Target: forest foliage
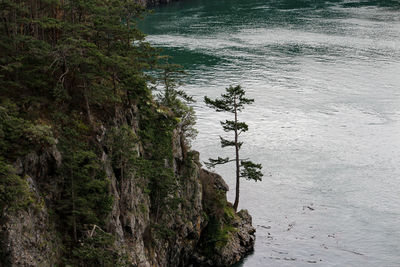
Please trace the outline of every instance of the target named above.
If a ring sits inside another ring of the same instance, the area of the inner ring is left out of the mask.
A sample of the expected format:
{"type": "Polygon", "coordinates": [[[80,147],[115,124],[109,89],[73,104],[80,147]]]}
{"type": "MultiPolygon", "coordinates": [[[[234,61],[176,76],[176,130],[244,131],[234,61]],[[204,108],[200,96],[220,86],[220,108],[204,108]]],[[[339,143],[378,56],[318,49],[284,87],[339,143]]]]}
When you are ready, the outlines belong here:
{"type": "Polygon", "coordinates": [[[62,166],[56,171],[54,184],[58,187],[52,208],[64,245],[64,263],[80,266],[93,266],[97,264],[108,266],[118,266],[120,259],[115,255],[108,255],[114,240],[105,232],[96,230],[95,236],[88,237],[86,233],[92,224],[103,229],[113,202],[110,192],[110,182],[100,161],[102,150],[110,152],[110,160],[118,179],[124,179],[134,170],[139,175],[149,177],[148,188],[151,200],[152,215],[157,220],[161,208],[166,208],[172,201],[169,196],[175,185],[175,175],[172,169],[172,139],[173,129],[180,125],[183,136],[192,137],[197,133],[193,127],[195,118],[193,110],[184,103],[193,100],[181,91],[177,90],[179,67],[172,65],[144,40],[145,35],[138,30],[137,23],[145,11],[143,6],[134,0],[2,0],[0,5],[0,208],[4,211],[16,203],[15,208],[27,207],[30,199],[25,177],[16,173],[12,166],[15,161],[31,153],[41,153],[55,145],[62,154],[62,166]],[[108,125],[111,129],[103,148],[97,139],[104,124],[110,124],[119,112],[133,105],[139,106],[140,119],[139,132],[135,133],[126,125],[108,125]],[[165,90],[155,102],[152,89],[148,83],[157,79],[165,90]],[[138,142],[146,144],[144,155],[139,155],[135,147],[138,142]],[[160,73],[161,77],[150,77],[150,70],[160,73]]]}

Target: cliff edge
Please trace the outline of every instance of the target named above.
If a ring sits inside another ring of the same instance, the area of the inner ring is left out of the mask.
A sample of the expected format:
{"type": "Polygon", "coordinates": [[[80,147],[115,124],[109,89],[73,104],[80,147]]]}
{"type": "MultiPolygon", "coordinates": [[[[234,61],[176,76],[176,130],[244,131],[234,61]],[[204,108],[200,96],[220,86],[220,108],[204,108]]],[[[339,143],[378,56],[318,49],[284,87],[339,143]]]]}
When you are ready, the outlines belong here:
{"type": "MultiPolygon", "coordinates": [[[[110,121],[98,121],[99,125],[96,132],[96,137],[98,161],[108,183],[108,192],[103,192],[111,197],[112,203],[102,223],[89,223],[81,225],[78,235],[78,247],[70,248],[73,243],[69,240],[76,226],[81,224],[86,219],[75,216],[75,225],[67,226],[72,231],[65,231],[66,220],[73,223],[71,212],[59,212],[62,203],[70,209],[75,209],[63,202],[66,180],[72,177],[63,177],[62,170],[67,160],[56,144],[37,151],[32,151],[17,159],[12,167],[12,174],[20,177],[24,185],[24,196],[30,200],[22,207],[13,207],[13,202],[5,205],[0,232],[1,242],[1,266],[53,266],[57,264],[68,264],[79,266],[80,260],[69,262],[62,257],[77,257],[90,266],[97,264],[105,266],[228,266],[240,260],[248,253],[253,250],[255,229],[251,225],[251,217],[245,209],[235,214],[231,204],[226,201],[227,186],[222,177],[201,168],[198,152],[188,150],[179,126],[172,131],[170,142],[172,161],[163,161],[162,169],[172,171],[172,177],[168,185],[152,184],[159,173],[153,173],[139,165],[131,165],[122,176],[121,165],[117,162],[113,161],[117,148],[109,145],[111,136],[124,139],[121,129],[134,136],[139,135],[140,127],[139,107],[133,107],[127,110],[122,110],[110,121]],[[168,192],[161,191],[163,186],[168,188],[168,192]],[[158,201],[164,193],[162,204],[158,201]]],[[[137,161],[147,157],[152,144],[137,141],[123,148],[134,153],[137,161]]],[[[79,193],[75,192],[76,199],[79,193]]]]}
{"type": "Polygon", "coordinates": [[[190,150],[190,140],[196,134],[194,110],[187,104],[191,99],[179,87],[182,70],[151,46],[135,25],[145,9],[139,1],[39,1],[29,3],[22,1],[7,1],[3,3],[0,17],[3,22],[0,27],[0,173],[0,266],[152,266],[229,265],[244,256],[253,247],[254,235],[250,218],[245,211],[236,214],[226,199],[227,186],[219,176],[202,169],[198,153],[190,150]]]}

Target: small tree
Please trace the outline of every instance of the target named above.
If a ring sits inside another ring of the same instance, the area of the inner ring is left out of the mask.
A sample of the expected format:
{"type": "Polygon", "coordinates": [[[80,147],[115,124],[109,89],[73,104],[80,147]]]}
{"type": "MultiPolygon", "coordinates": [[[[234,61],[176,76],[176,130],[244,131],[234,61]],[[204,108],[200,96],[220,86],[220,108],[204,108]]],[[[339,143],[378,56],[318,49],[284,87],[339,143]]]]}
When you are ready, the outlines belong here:
{"type": "Polygon", "coordinates": [[[248,125],[244,122],[238,122],[238,112],[240,112],[244,109],[244,105],[253,103],[254,99],[245,98],[245,92],[239,84],[238,86],[226,88],[226,93],[221,95],[221,98],[213,100],[205,96],[205,103],[210,107],[214,109],[218,112],[228,112],[233,114],[235,120],[228,120],[220,122],[225,132],[234,132],[234,140],[228,140],[220,136],[221,144],[221,148],[232,146],[235,148],[235,159],[217,157],[217,159],[210,158],[208,162],[205,163],[207,167],[212,168],[220,164],[224,164],[235,161],[236,165],[236,190],[234,206],[233,206],[236,212],[239,203],[240,183],[240,178],[243,177],[249,180],[261,181],[263,175],[261,171],[262,167],[261,164],[256,164],[246,159],[240,159],[239,152],[243,143],[238,140],[241,133],[248,131],[248,125]]]}
{"type": "MultiPolygon", "coordinates": [[[[160,103],[165,106],[170,108],[179,120],[179,127],[181,130],[181,142],[189,148],[191,140],[194,140],[197,135],[197,131],[194,127],[196,120],[196,116],[193,108],[188,104],[196,102],[193,97],[187,94],[184,90],[180,90],[179,87],[183,84],[182,80],[187,74],[183,69],[183,67],[177,64],[170,64],[168,61],[169,57],[162,57],[160,60],[159,69],[162,71],[159,79],[161,84],[157,97],[160,103]]],[[[153,89],[157,90],[157,85],[153,89]]]]}

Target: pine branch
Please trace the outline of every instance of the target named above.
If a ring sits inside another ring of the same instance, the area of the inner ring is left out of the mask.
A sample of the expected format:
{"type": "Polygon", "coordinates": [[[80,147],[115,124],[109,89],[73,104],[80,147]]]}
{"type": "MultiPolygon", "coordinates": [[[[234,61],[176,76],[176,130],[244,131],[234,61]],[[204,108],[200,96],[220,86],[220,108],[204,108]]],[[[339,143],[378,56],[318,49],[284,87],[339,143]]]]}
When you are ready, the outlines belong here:
{"type": "Polygon", "coordinates": [[[184,100],[188,102],[192,103],[196,102],[192,96],[188,95],[185,91],[181,90],[177,90],[177,95],[181,97],[184,100]]]}
{"type": "Polygon", "coordinates": [[[234,159],[229,159],[229,157],[225,158],[217,157],[219,158],[215,159],[209,158],[209,162],[204,162],[207,167],[208,168],[210,169],[215,167],[217,165],[226,164],[226,163],[234,161],[234,159]]]}
{"type": "MultiPolygon", "coordinates": [[[[220,136],[221,147],[223,148],[225,147],[232,146],[234,147],[236,145],[235,142],[236,141],[228,140],[220,136]]],[[[237,144],[240,149],[241,147],[243,143],[244,142],[238,142],[237,144]]]]}
{"type": "Polygon", "coordinates": [[[207,106],[208,106],[214,109],[218,112],[224,111],[228,112],[232,112],[232,108],[225,100],[217,99],[213,100],[205,96],[204,100],[207,106]]]}
{"type": "Polygon", "coordinates": [[[262,165],[260,164],[256,164],[251,161],[247,161],[243,160],[241,162],[241,167],[243,167],[243,169],[241,171],[240,176],[245,178],[248,180],[250,180],[261,181],[263,176],[262,171],[261,173],[262,165]]]}
{"type": "Polygon", "coordinates": [[[226,120],[225,122],[220,121],[221,126],[222,124],[223,129],[225,132],[234,131],[236,127],[236,129],[241,132],[245,132],[248,131],[248,126],[247,124],[243,122],[239,122],[235,123],[235,122],[230,120],[226,120]]]}

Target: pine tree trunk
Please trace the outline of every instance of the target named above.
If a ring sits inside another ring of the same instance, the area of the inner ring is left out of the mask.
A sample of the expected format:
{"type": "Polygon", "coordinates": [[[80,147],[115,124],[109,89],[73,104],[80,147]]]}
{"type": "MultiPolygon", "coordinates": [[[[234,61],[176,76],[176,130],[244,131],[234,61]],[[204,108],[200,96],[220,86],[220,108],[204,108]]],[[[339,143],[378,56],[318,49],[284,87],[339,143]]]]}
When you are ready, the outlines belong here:
{"type": "Polygon", "coordinates": [[[236,97],[234,100],[234,107],[235,123],[235,127],[234,131],[235,135],[235,142],[236,162],[236,184],[235,201],[233,207],[236,213],[238,206],[239,202],[240,186],[240,173],[239,154],[238,136],[237,123],[237,116],[236,101],[236,97]]]}
{"type": "Polygon", "coordinates": [[[93,126],[93,119],[91,113],[89,101],[87,85],[86,80],[84,80],[84,97],[87,113],[88,120],[90,125],[93,126]]]}
{"type": "Polygon", "coordinates": [[[73,232],[74,241],[77,242],[78,238],[77,237],[77,228],[75,212],[75,199],[74,182],[74,176],[72,166],[71,168],[71,192],[72,208],[73,232]]]}

